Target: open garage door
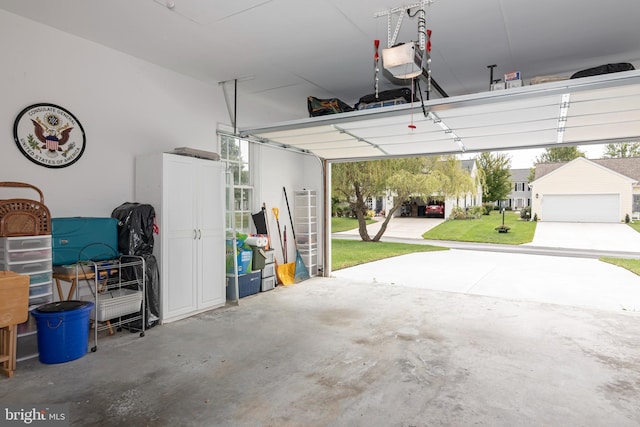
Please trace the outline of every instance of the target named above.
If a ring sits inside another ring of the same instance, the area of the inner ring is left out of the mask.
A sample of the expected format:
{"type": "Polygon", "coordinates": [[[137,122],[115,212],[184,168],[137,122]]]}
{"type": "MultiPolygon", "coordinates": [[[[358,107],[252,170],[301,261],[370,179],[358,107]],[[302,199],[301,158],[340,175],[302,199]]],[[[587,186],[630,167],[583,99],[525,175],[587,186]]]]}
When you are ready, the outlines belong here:
{"type": "Polygon", "coordinates": [[[582,194],[580,195],[545,195],[542,202],[542,221],[568,222],[620,222],[620,196],[617,194],[582,194]]]}

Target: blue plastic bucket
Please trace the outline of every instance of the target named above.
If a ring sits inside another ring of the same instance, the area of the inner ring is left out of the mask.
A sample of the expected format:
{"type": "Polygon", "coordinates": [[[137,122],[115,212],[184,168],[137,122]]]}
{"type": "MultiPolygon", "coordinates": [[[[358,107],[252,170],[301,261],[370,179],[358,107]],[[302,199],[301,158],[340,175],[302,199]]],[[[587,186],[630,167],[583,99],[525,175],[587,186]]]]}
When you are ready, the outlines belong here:
{"type": "Polygon", "coordinates": [[[88,352],[89,328],[89,319],[94,303],[89,301],[61,301],[43,305],[35,309],[31,313],[35,317],[37,325],[37,336],[39,355],[39,359],[42,363],[51,364],[62,363],[80,358],[88,352]]]}

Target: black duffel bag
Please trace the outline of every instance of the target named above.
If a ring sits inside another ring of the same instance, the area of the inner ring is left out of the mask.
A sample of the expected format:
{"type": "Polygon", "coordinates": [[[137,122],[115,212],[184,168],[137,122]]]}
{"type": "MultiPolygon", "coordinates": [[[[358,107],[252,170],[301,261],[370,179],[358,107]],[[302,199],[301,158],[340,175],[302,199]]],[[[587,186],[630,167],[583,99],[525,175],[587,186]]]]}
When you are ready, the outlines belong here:
{"type": "Polygon", "coordinates": [[[607,64],[579,71],[573,74],[570,78],[573,79],[577,78],[593,76],[603,74],[613,73],[632,70],[635,70],[634,66],[629,63],[615,63],[611,64],[607,64]]]}
{"type": "Polygon", "coordinates": [[[325,99],[320,99],[312,96],[308,96],[308,109],[310,117],[320,116],[345,112],[354,111],[354,108],[337,98],[325,99]]]}

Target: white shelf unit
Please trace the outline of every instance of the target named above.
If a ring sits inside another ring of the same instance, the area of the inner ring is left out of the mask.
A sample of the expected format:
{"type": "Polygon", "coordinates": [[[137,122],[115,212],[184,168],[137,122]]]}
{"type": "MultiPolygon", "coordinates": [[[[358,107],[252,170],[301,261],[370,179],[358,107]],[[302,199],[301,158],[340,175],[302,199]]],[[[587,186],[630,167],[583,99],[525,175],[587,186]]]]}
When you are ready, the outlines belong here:
{"type": "Polygon", "coordinates": [[[310,276],[318,276],[318,236],[317,195],[315,190],[300,190],[295,192],[294,197],[294,201],[295,217],[294,215],[296,242],[299,252],[310,276]]]}
{"type": "MultiPolygon", "coordinates": [[[[7,270],[29,276],[30,280],[29,295],[29,312],[42,305],[53,301],[52,271],[52,251],[50,235],[37,235],[39,236],[0,237],[0,270],[7,270]]],[[[20,361],[38,357],[37,336],[37,328],[35,319],[29,313],[29,318],[25,323],[18,325],[16,360],[20,361]]]]}
{"type": "Polygon", "coordinates": [[[94,321],[94,345],[91,349],[92,353],[97,350],[98,332],[106,329],[113,334],[113,327],[120,331],[123,326],[140,333],[140,338],[145,336],[146,290],[145,276],[146,268],[144,257],[129,255],[124,255],[117,259],[102,261],[91,262],[83,267],[89,271],[85,271],[93,274],[93,279],[86,281],[90,291],[89,295],[85,293],[80,299],[93,301],[95,305],[89,317],[94,321]]]}

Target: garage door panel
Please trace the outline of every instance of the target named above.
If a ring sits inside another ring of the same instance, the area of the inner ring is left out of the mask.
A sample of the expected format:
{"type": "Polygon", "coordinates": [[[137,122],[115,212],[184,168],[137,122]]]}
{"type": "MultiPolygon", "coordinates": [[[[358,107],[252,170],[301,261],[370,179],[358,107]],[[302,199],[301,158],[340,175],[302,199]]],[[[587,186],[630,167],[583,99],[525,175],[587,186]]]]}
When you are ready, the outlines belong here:
{"type": "Polygon", "coordinates": [[[542,221],[567,222],[620,222],[620,194],[584,194],[578,195],[572,194],[570,195],[544,195],[542,202],[542,221]]]}

